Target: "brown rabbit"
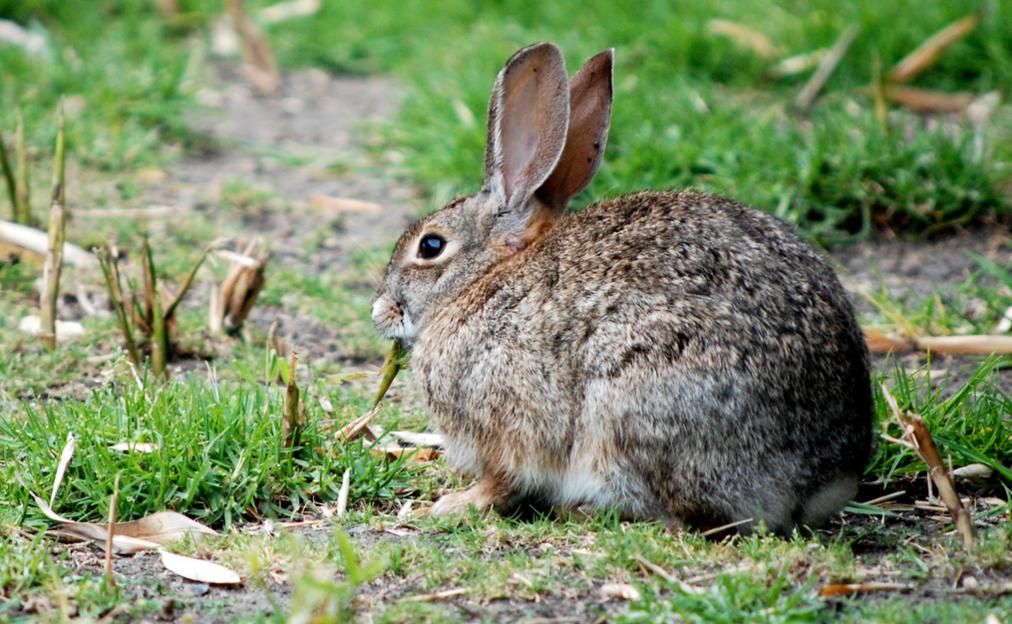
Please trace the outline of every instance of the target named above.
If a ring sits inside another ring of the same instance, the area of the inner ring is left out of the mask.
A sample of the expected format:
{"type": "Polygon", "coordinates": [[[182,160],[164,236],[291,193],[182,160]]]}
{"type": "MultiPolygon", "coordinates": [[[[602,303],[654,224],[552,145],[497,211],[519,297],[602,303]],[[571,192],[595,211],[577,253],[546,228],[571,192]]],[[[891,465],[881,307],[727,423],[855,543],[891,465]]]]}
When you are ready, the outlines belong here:
{"type": "Polygon", "coordinates": [[[612,97],[612,50],[593,57],[569,82],[560,50],[546,42],[517,51],[499,74],[490,99],[484,185],[476,195],[460,198],[411,226],[399,240],[372,308],[374,323],[383,336],[403,340],[432,413],[434,427],[445,436],[447,461],[479,478],[472,488],[442,497],[431,510],[439,515],[489,506],[504,510],[530,498],[554,505],[616,508],[626,516],[703,527],[741,521],[746,530],[760,523],[785,533],[798,523],[820,523],[852,498],[870,450],[872,407],[866,347],[845,294],[829,264],[778,219],[735,202],[687,191],[645,192],[602,201],[574,214],[564,214],[568,200],[588,184],[601,162],[609,128],[612,97]]]}

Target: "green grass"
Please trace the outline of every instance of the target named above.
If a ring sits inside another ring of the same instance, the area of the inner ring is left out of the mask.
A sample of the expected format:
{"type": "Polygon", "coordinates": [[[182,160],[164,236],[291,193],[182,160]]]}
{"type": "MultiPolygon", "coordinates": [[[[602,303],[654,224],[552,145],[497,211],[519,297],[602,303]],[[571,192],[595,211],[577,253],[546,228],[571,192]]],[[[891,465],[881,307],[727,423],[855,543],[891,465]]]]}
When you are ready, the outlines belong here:
{"type": "MultiPolygon", "coordinates": [[[[252,381],[241,383],[215,383],[194,376],[160,387],[146,381],[127,381],[103,388],[87,400],[25,404],[0,421],[0,499],[24,509],[34,526],[40,517],[29,499],[27,488],[44,495],[50,490],[58,456],[70,432],[77,438],[77,451],[54,507],[75,520],[98,520],[106,513],[115,475],[121,474],[120,516],[133,519],[162,509],[175,509],[217,527],[228,527],[240,521],[301,516],[313,502],[336,500],[344,471],[350,468],[353,479],[352,500],[379,501],[392,499],[396,491],[409,486],[410,471],[400,461],[386,462],[370,453],[362,441],[341,446],[333,438],[333,421],[324,415],[317,399],[306,397],[308,423],[299,448],[283,448],[281,434],[284,389],[252,381]],[[118,442],[146,442],[158,445],[153,453],[122,453],[108,449],[118,442]]],[[[368,410],[368,397],[332,396],[343,423],[368,410]]]]}
{"type": "MultiPolygon", "coordinates": [[[[389,248],[354,250],[338,269],[310,275],[273,260],[258,307],[287,315],[304,332],[315,323],[337,330],[338,363],[302,362],[300,382],[308,409],[302,447],[286,450],[280,443],[283,388],[274,383],[281,363],[264,351],[263,329],[250,328],[246,340],[215,344],[202,335],[204,311],[192,305],[180,310],[180,334],[186,348],[213,357],[214,380],[199,360],[163,387],[136,380],[121,355],[112,319],[86,317],[87,336],[50,354],[16,331],[18,320],[33,311],[38,266],[0,264],[0,620],[156,617],[169,601],[200,614],[228,614],[228,602],[181,595],[156,578],[126,578],[117,590],[35,532],[48,524],[30,501],[27,488],[47,497],[66,434],[74,432],[78,447],[54,507],[71,518],[98,521],[106,515],[114,478],[120,474],[120,516],[126,520],[169,507],[225,530],[222,538],[172,548],[230,564],[270,597],[240,621],[362,614],[378,622],[535,617],[545,612],[619,621],[982,621],[990,613],[1012,619],[1008,598],[964,593],[957,584],[967,576],[1000,583],[1012,573],[1009,503],[975,511],[982,533],[978,553],[963,555],[945,517],[856,505],[834,529],[781,539],[766,534],[715,542],[648,523],[625,523],[604,512],[588,520],[554,516],[522,520],[479,514],[449,520],[394,517],[405,500],[421,506],[467,483],[439,462],[418,466],[378,459],[361,443],[335,444],[332,431],[367,410],[376,378],[347,382],[343,365],[377,364],[385,349],[368,322],[372,283],[384,268],[389,248]],[[313,517],[315,505],[333,506],[344,470],[351,469],[351,512],[325,532],[275,535],[242,531],[257,520],[313,517]],[[823,585],[869,579],[909,583],[913,592],[826,599],[816,594],[823,585]],[[602,597],[604,583],[629,583],[641,597],[627,602],[602,597]],[[125,441],[156,442],[153,454],[117,454],[108,445],[125,441]],[[697,587],[691,590],[640,570],[641,557],[697,587]],[[462,587],[467,593],[444,601],[412,602],[404,598],[462,587]],[[31,600],[42,606],[37,614],[17,615],[31,600]]],[[[615,119],[605,166],[580,203],[645,187],[691,186],[736,197],[788,218],[812,238],[833,242],[887,227],[912,236],[979,219],[1008,218],[1012,183],[1012,108],[998,108],[983,136],[985,151],[978,159],[969,125],[894,111],[884,129],[876,122],[869,99],[856,90],[870,80],[876,54],[886,67],[968,8],[944,3],[723,2],[646,3],[633,12],[613,3],[435,2],[357,4],[328,0],[319,16],[278,24],[269,31],[283,66],[395,75],[407,95],[398,118],[387,124],[368,173],[407,173],[429,193],[432,205],[478,185],[488,89],[503,61],[519,46],[546,38],[562,44],[571,68],[603,47],[617,47],[615,119]],[[862,32],[809,116],[797,115],[789,106],[806,76],[774,79],[767,72],[777,58],[827,45],[851,22],[862,32]],[[731,18],[767,34],[782,51],[769,61],[705,31],[708,18],[731,18]]],[[[55,53],[48,61],[0,45],[0,126],[9,144],[19,106],[27,122],[37,217],[46,194],[57,101],[67,98],[68,146],[83,186],[69,189],[72,204],[88,207],[135,205],[145,195],[138,169],[164,166],[204,143],[185,120],[208,76],[207,31],[220,5],[209,0],[183,1],[179,19],[162,19],[151,2],[0,2],[0,14],[46,32],[55,53]]],[[[957,380],[910,373],[903,364],[885,364],[876,374],[904,406],[922,413],[953,466],[982,462],[997,471],[992,480],[960,491],[1009,500],[1012,447],[1007,420],[1012,404],[997,378],[1012,360],[982,358],[957,380]]],[[[872,292],[865,322],[905,336],[991,332],[1012,301],[1008,267],[981,258],[973,275],[928,297],[901,292],[872,292]]],[[[294,210],[286,198],[250,179],[236,178],[205,199],[212,212],[195,211],[162,231],[154,253],[169,278],[180,276],[203,245],[247,220],[294,210]]],[[[984,0],[984,23],[914,83],[926,88],[1009,94],[1012,74],[1012,12],[1006,3],[984,0]]],[[[923,465],[911,450],[880,440],[865,480],[923,499],[923,465]]],[[[133,262],[142,225],[126,220],[74,221],[70,238],[86,246],[114,239],[133,262]]],[[[401,379],[378,424],[422,430],[428,416],[401,379]]],[[[309,256],[339,229],[330,222],[288,252],[309,256]]],[[[876,389],[878,431],[900,434],[876,389]]],[[[249,144],[238,148],[300,166],[299,158],[249,144]]],[[[198,280],[222,279],[225,266],[213,260],[198,280]]]]}
{"type": "Polygon", "coordinates": [[[914,82],[921,87],[982,93],[1012,85],[1012,10],[1004,3],[881,3],[870,0],[850,3],[722,2],[646,3],[633,11],[612,2],[555,2],[549,7],[517,0],[497,3],[439,2],[402,3],[379,1],[360,6],[329,2],[319,17],[280,25],[272,31],[283,62],[354,71],[390,70],[405,82],[409,91],[399,119],[388,128],[388,147],[400,152],[409,171],[425,184],[438,203],[459,192],[476,189],[480,176],[485,111],[491,83],[505,59],[519,47],[546,38],[560,43],[572,69],[599,49],[615,46],[617,56],[614,122],[604,167],[582,202],[641,189],[691,186],[740,199],[787,218],[811,236],[830,243],[884,227],[912,235],[998,215],[1008,220],[1012,117],[1007,106],[994,115],[985,157],[973,154],[971,129],[965,124],[933,124],[897,110],[884,128],[876,122],[869,98],[855,91],[872,80],[875,56],[888,67],[930,35],[977,4],[987,11],[980,28],[943,55],[936,65],[914,82]],[[782,50],[778,58],[830,45],[847,25],[858,24],[862,31],[809,117],[792,113],[788,107],[806,75],[777,80],[768,75],[772,62],[707,32],[706,21],[712,18],[734,19],[764,33],[782,50]]]}

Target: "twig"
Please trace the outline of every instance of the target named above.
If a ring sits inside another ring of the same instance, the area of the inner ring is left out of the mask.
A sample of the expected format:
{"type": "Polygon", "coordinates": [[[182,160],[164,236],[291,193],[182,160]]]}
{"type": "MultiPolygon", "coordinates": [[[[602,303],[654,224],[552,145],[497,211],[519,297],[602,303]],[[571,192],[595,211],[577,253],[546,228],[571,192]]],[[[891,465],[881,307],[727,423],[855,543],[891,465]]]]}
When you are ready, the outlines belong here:
{"type": "MultiPolygon", "coordinates": [[[[10,221],[0,220],[0,240],[25,249],[39,255],[45,255],[48,249],[48,233],[35,228],[10,221]]],[[[95,260],[93,256],[83,249],[71,243],[65,242],[63,248],[64,261],[66,265],[88,268],[94,266],[95,260]]]]}
{"type": "Polygon", "coordinates": [[[816,71],[805,85],[795,101],[795,106],[802,111],[808,110],[855,39],[859,31],[858,26],[851,26],[842,33],[828,53],[821,61],[816,71]]]}
{"type": "Polygon", "coordinates": [[[447,599],[468,593],[470,590],[467,588],[458,588],[456,589],[446,590],[434,593],[411,596],[402,599],[402,602],[429,602],[447,599]]]}
{"type": "Polygon", "coordinates": [[[939,490],[939,494],[955,523],[957,530],[962,538],[964,549],[969,552],[975,548],[975,534],[971,519],[963,506],[956,490],[952,476],[943,463],[937,447],[923,419],[918,415],[901,411],[895,398],[884,384],[882,387],[883,395],[892,413],[900,423],[904,430],[904,435],[914,447],[919,456],[929,466],[929,476],[939,490]]]}
{"type": "Polygon", "coordinates": [[[51,350],[56,348],[56,319],[60,277],[62,270],[66,220],[65,201],[65,183],[64,118],[62,104],[60,105],[51,203],[48,231],[48,247],[43,268],[43,290],[40,302],[40,337],[45,347],[51,350]]]}
{"type": "Polygon", "coordinates": [[[732,522],[706,530],[700,533],[701,536],[706,537],[717,534],[732,528],[752,522],[754,518],[748,518],[741,520],[732,522]]]}

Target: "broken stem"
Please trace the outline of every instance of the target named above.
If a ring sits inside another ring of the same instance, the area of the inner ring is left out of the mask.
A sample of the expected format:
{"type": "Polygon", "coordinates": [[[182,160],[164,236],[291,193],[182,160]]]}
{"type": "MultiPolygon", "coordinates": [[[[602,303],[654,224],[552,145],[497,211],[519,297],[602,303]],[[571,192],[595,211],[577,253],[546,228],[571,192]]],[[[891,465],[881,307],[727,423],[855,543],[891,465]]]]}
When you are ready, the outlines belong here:
{"type": "Polygon", "coordinates": [[[115,258],[108,247],[102,247],[96,250],[96,254],[105,279],[110,296],[111,304],[115,312],[123,334],[129,358],[134,367],[139,369],[141,364],[139,353],[130,325],[129,317],[125,306],[120,278],[115,258]]]}
{"type": "Polygon", "coordinates": [[[938,492],[955,523],[956,528],[962,539],[964,550],[971,553],[975,546],[975,533],[970,516],[966,511],[959,497],[950,471],[946,469],[938,449],[923,419],[918,415],[901,410],[895,398],[883,384],[882,389],[883,395],[891,411],[903,428],[904,434],[917,453],[929,468],[929,477],[937,488],[938,492]]]}
{"type": "Polygon", "coordinates": [[[15,143],[16,174],[15,187],[15,206],[14,221],[24,225],[29,225],[31,220],[29,180],[29,174],[27,160],[27,152],[25,144],[25,133],[23,117],[19,109],[17,113],[17,119],[15,143]]]}
{"type": "Polygon", "coordinates": [[[52,194],[52,200],[48,228],[48,246],[43,269],[43,290],[40,302],[40,335],[43,345],[52,351],[56,346],[56,326],[57,304],[60,275],[62,270],[66,220],[64,182],[65,161],[64,140],[64,123],[63,110],[61,105],[59,115],[52,194]]]}
{"type": "Polygon", "coordinates": [[[16,184],[13,171],[11,167],[2,133],[0,133],[0,166],[6,185],[12,212],[12,220],[17,222],[18,210],[16,184]]]}
{"type": "Polygon", "coordinates": [[[166,367],[169,356],[169,345],[166,318],[163,313],[161,298],[156,286],[157,280],[153,259],[149,242],[145,236],[142,247],[142,272],[144,277],[145,295],[151,311],[151,360],[152,372],[156,377],[165,378],[167,373],[166,367]]]}

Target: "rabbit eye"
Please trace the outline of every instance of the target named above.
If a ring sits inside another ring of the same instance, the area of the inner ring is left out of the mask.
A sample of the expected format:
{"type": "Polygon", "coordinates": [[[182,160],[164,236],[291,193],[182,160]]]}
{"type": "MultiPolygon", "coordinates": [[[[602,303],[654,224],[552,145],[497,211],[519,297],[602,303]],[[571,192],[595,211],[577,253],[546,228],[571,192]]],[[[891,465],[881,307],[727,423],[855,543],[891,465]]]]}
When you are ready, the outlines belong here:
{"type": "Polygon", "coordinates": [[[444,238],[434,234],[428,234],[423,237],[419,244],[418,257],[427,260],[438,257],[442,252],[447,244],[444,238]]]}

